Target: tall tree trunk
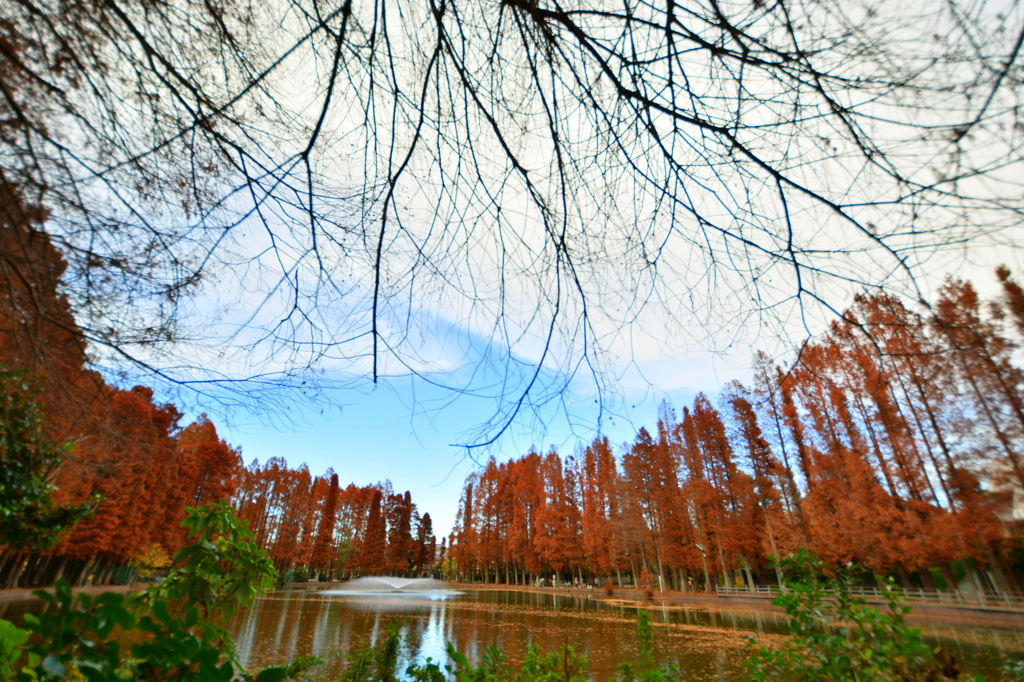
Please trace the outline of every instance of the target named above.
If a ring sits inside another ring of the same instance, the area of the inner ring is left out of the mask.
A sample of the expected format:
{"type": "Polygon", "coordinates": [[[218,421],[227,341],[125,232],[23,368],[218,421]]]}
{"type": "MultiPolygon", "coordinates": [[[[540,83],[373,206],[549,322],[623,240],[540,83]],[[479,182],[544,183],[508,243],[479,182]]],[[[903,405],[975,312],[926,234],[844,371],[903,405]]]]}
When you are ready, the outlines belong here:
{"type": "Polygon", "coordinates": [[[56,558],[52,555],[46,555],[35,568],[31,580],[34,585],[47,586],[51,583],[48,581],[50,570],[56,558]]]}
{"type": "Polygon", "coordinates": [[[955,575],[950,565],[946,563],[942,563],[939,567],[944,581],[948,590],[958,591],[959,587],[958,583],[956,580],[955,575]]]}
{"type": "Polygon", "coordinates": [[[914,588],[913,587],[909,575],[903,563],[901,562],[897,562],[898,573],[904,590],[908,591],[914,588]]]}
{"type": "Polygon", "coordinates": [[[28,559],[22,572],[23,583],[26,588],[34,586],[36,575],[38,568],[43,562],[43,557],[38,554],[30,554],[28,559]]]}
{"type": "Polygon", "coordinates": [[[52,579],[52,584],[54,584],[62,578],[65,569],[67,565],[68,559],[68,555],[63,555],[54,575],[52,579]]]}
{"type": "Polygon", "coordinates": [[[731,588],[734,586],[730,570],[729,570],[724,553],[720,544],[716,539],[716,543],[720,557],[721,564],[725,586],[731,588]]]}
{"type": "Polygon", "coordinates": [[[1016,590],[1012,575],[1006,568],[1004,564],[990,545],[986,543],[985,547],[986,553],[994,580],[995,586],[999,595],[1005,597],[1016,590]]]}
{"type": "Polygon", "coordinates": [[[748,589],[754,587],[754,582],[747,558],[745,554],[740,554],[742,563],[746,575],[748,586],[747,584],[748,589]]]}
{"type": "Polygon", "coordinates": [[[709,570],[706,555],[702,550],[701,555],[705,580],[704,587],[704,591],[709,592],[711,587],[711,583],[709,570]]]}
{"type": "Polygon", "coordinates": [[[5,587],[9,589],[13,589],[17,587],[18,580],[19,580],[27,562],[25,555],[26,553],[22,551],[17,553],[11,567],[11,570],[6,583],[5,587]]]}
{"type": "Polygon", "coordinates": [[[963,560],[962,563],[969,578],[971,583],[977,592],[983,595],[986,591],[980,576],[974,564],[972,559],[968,557],[963,560]]]}
{"type": "Polygon", "coordinates": [[[929,567],[924,567],[917,570],[921,578],[922,584],[925,589],[932,590],[937,589],[929,567]]]}

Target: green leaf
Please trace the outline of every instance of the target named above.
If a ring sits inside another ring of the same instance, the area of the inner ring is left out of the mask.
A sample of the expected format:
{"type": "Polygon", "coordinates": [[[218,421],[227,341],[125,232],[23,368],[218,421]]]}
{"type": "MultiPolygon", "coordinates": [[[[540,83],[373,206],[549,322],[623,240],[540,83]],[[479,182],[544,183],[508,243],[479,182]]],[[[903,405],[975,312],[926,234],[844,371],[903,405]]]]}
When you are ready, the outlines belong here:
{"type": "MultiPolygon", "coordinates": [[[[5,647],[9,647],[12,649],[19,647],[25,643],[29,636],[29,632],[16,627],[12,622],[6,620],[0,619],[0,646],[5,647]]],[[[26,613],[26,621],[29,614],[26,613]]]]}
{"type": "Polygon", "coordinates": [[[109,609],[108,613],[114,622],[124,630],[128,631],[134,628],[136,624],[136,619],[129,610],[119,606],[118,607],[109,609]]]}
{"type": "Polygon", "coordinates": [[[466,656],[460,652],[457,651],[451,643],[448,643],[447,648],[449,657],[458,665],[462,667],[469,667],[469,662],[466,656]]]}
{"type": "Polygon", "coordinates": [[[256,682],[280,682],[287,678],[287,670],[283,667],[279,666],[275,667],[266,668],[260,671],[256,678],[256,682]]]}
{"type": "Polygon", "coordinates": [[[162,623],[166,624],[170,622],[171,618],[166,602],[159,600],[152,603],[152,610],[157,619],[162,623]]]}

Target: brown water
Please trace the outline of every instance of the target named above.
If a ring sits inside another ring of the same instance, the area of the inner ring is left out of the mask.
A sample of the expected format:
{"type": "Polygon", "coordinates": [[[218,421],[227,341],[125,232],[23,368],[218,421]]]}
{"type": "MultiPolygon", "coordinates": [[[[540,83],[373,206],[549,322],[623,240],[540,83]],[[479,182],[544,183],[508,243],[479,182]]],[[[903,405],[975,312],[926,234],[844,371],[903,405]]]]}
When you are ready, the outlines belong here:
{"type": "MultiPolygon", "coordinates": [[[[635,653],[636,603],[597,600],[587,593],[570,596],[539,592],[468,590],[456,595],[404,594],[343,594],[331,591],[297,590],[273,592],[230,622],[243,663],[250,669],[289,661],[298,656],[317,655],[327,660],[327,672],[339,670],[346,650],[373,642],[391,622],[401,621],[405,645],[403,661],[446,660],[445,647],[447,641],[476,661],[488,646],[498,646],[514,664],[521,662],[529,643],[536,642],[544,650],[556,649],[567,643],[588,656],[594,682],[605,682],[615,673],[618,663],[635,653]]],[[[751,634],[765,644],[779,641],[788,630],[782,613],[713,609],[675,605],[644,607],[651,612],[656,628],[656,660],[678,665],[685,680],[744,680],[745,645],[751,634]]],[[[964,672],[981,673],[996,681],[1006,655],[1024,658],[1024,632],[1017,630],[924,626],[925,635],[933,645],[941,645],[955,655],[964,672]]],[[[0,602],[0,617],[17,621],[25,611],[37,608],[30,602],[0,602]]]]}
{"type": "MultiPolygon", "coordinates": [[[[488,646],[498,646],[514,664],[521,662],[530,643],[536,642],[543,650],[555,650],[567,643],[588,657],[593,678],[603,682],[616,672],[618,663],[636,650],[635,623],[637,609],[630,603],[605,603],[585,595],[569,596],[524,591],[467,591],[447,598],[431,598],[425,595],[339,595],[328,592],[277,592],[264,599],[250,612],[231,622],[244,663],[251,668],[278,663],[303,655],[317,655],[330,659],[331,668],[340,665],[338,653],[373,641],[390,622],[403,621],[404,660],[446,660],[446,642],[476,661],[488,646]]],[[[656,626],[656,658],[678,664],[687,680],[743,680],[744,647],[751,632],[768,641],[786,631],[785,622],[774,614],[709,611],[705,609],[655,609],[650,609],[656,626]]]]}

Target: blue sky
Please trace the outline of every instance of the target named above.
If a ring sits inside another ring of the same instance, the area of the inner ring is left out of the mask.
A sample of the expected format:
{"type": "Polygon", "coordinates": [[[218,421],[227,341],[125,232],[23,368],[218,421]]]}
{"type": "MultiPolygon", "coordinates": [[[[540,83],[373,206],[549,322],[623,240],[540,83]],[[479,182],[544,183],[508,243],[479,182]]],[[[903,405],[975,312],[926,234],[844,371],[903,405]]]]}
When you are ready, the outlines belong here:
{"type": "MultiPolygon", "coordinates": [[[[569,383],[572,391],[539,406],[538,411],[522,410],[506,433],[489,447],[470,450],[455,445],[478,441],[480,429],[503,406],[499,382],[508,350],[436,316],[425,326],[433,328],[415,349],[433,381],[465,389],[463,397],[418,378],[385,378],[374,388],[367,375],[351,375],[322,390],[316,401],[304,400],[298,391],[283,391],[275,408],[249,412],[238,406],[228,414],[207,403],[221,436],[242,451],[245,463],[282,456],[292,467],[306,463],[315,476],[333,467],[344,484],[366,485],[389,479],[398,493],[409,489],[421,513],[430,512],[438,537],[451,531],[465,477],[492,456],[501,461],[525,454],[532,447],[545,451],[554,445],[564,456],[600,434],[607,435],[615,447],[633,439],[639,426],[655,427],[659,403],[666,398],[678,411],[702,390],[715,401],[719,388],[734,378],[749,384],[752,352],[782,353],[787,345],[749,325],[730,337],[733,345],[720,354],[692,349],[688,340],[651,334],[631,336],[628,349],[620,345],[608,368],[607,383],[618,394],[609,396],[600,431],[597,424],[594,388],[584,371],[569,383]]],[[[989,299],[1000,293],[988,266],[961,270],[989,299]]],[[[513,368],[505,398],[523,386],[531,368],[529,360],[513,355],[513,368]]],[[[548,394],[566,381],[550,371],[539,382],[548,394]]],[[[185,407],[190,403],[186,400],[170,399],[185,407]]],[[[803,336],[797,329],[790,340],[803,336]]],[[[192,407],[189,419],[201,408],[192,407]]]]}
{"type": "MultiPolygon", "coordinates": [[[[501,461],[525,454],[532,446],[544,452],[554,445],[564,456],[599,435],[607,435],[616,447],[633,439],[639,426],[654,427],[660,402],[666,398],[678,411],[702,390],[715,401],[720,388],[733,378],[749,383],[751,356],[758,349],[777,356],[806,337],[807,330],[793,321],[776,324],[788,336],[780,338],[755,315],[698,321],[698,309],[680,308],[678,324],[671,324],[672,309],[653,302],[621,334],[615,329],[603,340],[605,353],[596,355],[604,368],[604,417],[598,425],[595,382],[580,359],[581,347],[568,341],[547,358],[536,383],[531,372],[542,357],[538,333],[502,336],[458,317],[456,309],[403,307],[396,316],[409,326],[392,330],[398,352],[381,351],[381,372],[392,376],[372,386],[366,334],[352,334],[352,341],[330,348],[320,365],[297,375],[320,393],[317,400],[304,402],[302,387],[281,390],[261,412],[245,410],[245,399],[228,410],[209,400],[204,403],[224,440],[241,449],[246,463],[282,456],[294,468],[305,462],[315,476],[333,467],[343,484],[366,485],[389,479],[397,492],[410,491],[421,513],[430,512],[438,537],[451,531],[465,477],[492,456],[501,461]],[[507,417],[524,387],[531,386],[534,406],[519,411],[507,432],[491,446],[470,451],[456,444],[480,442],[481,426],[501,415],[507,417]],[[718,354],[700,349],[710,347],[722,349],[718,354]],[[501,345],[507,337],[515,347],[501,345]]],[[[997,293],[990,268],[959,272],[975,281],[987,297],[997,293]]],[[[262,348],[259,369],[285,369],[272,348],[262,348]]],[[[357,327],[366,317],[325,308],[317,311],[357,327]]],[[[191,418],[202,409],[180,393],[165,397],[189,409],[191,418]]],[[[852,301],[852,294],[837,290],[831,294],[838,309],[852,301]]],[[[216,358],[217,344],[210,344],[207,367],[221,368],[216,358]]],[[[827,326],[821,311],[811,323],[819,331],[827,326]]],[[[937,269],[927,282],[938,285],[943,270],[937,269]]],[[[238,294],[238,310],[246,310],[246,296],[238,294]]],[[[709,316],[716,309],[704,307],[699,312],[709,316]]],[[[220,321],[225,324],[236,322],[227,314],[220,321]]],[[[233,371],[242,372],[236,356],[233,371]]]]}
{"type": "MultiPolygon", "coordinates": [[[[263,423],[258,417],[238,413],[230,420],[214,417],[220,436],[241,449],[246,462],[283,456],[293,467],[305,462],[316,476],[333,466],[343,485],[353,482],[360,486],[390,478],[396,492],[410,491],[421,513],[430,512],[438,537],[449,532],[456,515],[461,488],[466,476],[492,455],[501,460],[525,454],[532,445],[545,450],[554,445],[562,454],[570,454],[579,442],[588,442],[598,434],[592,422],[592,398],[585,403],[552,404],[534,420],[521,420],[492,446],[471,451],[453,445],[473,436],[473,429],[493,415],[487,400],[463,398],[436,410],[429,401],[445,394],[429,391],[422,383],[407,379],[384,382],[371,390],[337,389],[326,391],[316,403],[293,403],[288,425],[263,423]],[[576,420],[575,426],[568,425],[567,414],[576,420]]],[[[698,355],[685,362],[674,362],[676,372],[660,375],[676,388],[655,391],[637,381],[624,381],[625,390],[618,402],[619,409],[605,419],[603,431],[616,445],[631,440],[640,426],[654,427],[660,400],[669,399],[677,408],[691,402],[699,390],[714,394],[722,383],[735,378],[745,378],[747,358],[698,355]]]]}

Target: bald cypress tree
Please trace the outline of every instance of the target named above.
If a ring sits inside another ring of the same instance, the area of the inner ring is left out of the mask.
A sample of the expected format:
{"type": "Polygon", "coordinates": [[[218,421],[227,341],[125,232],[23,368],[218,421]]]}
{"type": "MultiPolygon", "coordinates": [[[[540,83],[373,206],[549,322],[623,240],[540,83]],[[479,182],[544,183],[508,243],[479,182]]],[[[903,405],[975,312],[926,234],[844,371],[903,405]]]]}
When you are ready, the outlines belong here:
{"type": "Polygon", "coordinates": [[[381,573],[384,569],[387,546],[387,534],[386,523],[383,512],[383,495],[380,490],[374,489],[370,501],[366,527],[357,557],[356,568],[365,574],[372,575],[381,573]]]}
{"type": "Polygon", "coordinates": [[[339,482],[337,473],[332,473],[330,484],[323,507],[313,548],[311,563],[314,569],[318,571],[328,571],[333,568],[334,550],[334,531],[336,523],[336,518],[339,490],[339,482]]]}

